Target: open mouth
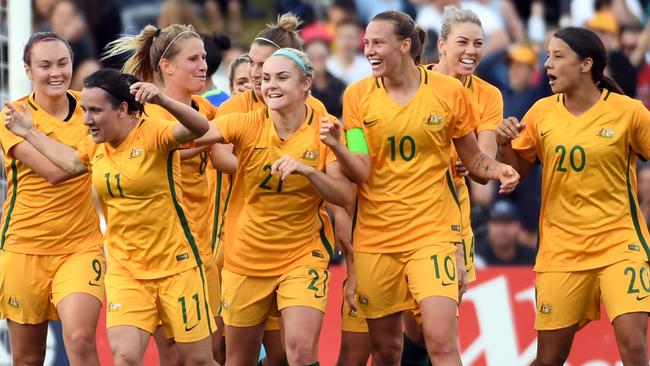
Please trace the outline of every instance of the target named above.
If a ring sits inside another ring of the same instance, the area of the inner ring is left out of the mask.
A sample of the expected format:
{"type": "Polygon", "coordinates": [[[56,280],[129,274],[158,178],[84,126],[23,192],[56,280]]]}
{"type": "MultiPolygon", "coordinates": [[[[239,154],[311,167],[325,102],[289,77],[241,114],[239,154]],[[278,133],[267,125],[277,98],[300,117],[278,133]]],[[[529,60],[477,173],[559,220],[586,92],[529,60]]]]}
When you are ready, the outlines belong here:
{"type": "Polygon", "coordinates": [[[461,58],[460,61],[460,63],[466,66],[471,66],[471,67],[475,66],[476,62],[474,59],[465,58],[461,58]]]}
{"type": "Polygon", "coordinates": [[[374,67],[381,65],[383,61],[380,59],[372,58],[370,58],[368,59],[371,66],[374,67]]]}
{"type": "Polygon", "coordinates": [[[555,75],[548,73],[547,76],[549,80],[549,84],[551,85],[556,81],[557,77],[555,75]]]}
{"type": "Polygon", "coordinates": [[[58,87],[63,85],[64,83],[64,81],[62,80],[58,80],[56,81],[49,81],[48,84],[49,86],[58,87]]]}
{"type": "Polygon", "coordinates": [[[279,98],[283,96],[283,94],[277,93],[268,93],[267,96],[268,99],[274,99],[279,98]]]}

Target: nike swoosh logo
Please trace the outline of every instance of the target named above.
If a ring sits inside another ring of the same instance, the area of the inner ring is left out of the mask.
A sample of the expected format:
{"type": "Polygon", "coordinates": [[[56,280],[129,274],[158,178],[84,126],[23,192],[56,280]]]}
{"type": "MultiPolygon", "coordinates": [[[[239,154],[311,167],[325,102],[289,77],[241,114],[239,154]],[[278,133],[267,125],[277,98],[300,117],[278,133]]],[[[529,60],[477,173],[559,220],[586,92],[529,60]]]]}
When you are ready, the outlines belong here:
{"type": "Polygon", "coordinates": [[[454,283],[455,282],[448,283],[442,282],[442,285],[445,286],[453,285],[454,283]]]}
{"type": "Polygon", "coordinates": [[[316,294],[314,294],[315,298],[322,298],[326,296],[324,295],[322,295],[320,296],[316,294]]]}
{"type": "Polygon", "coordinates": [[[101,287],[101,285],[96,283],[92,283],[90,280],[88,283],[90,286],[101,287]]]}
{"type": "Polygon", "coordinates": [[[265,147],[255,147],[254,146],[253,151],[261,150],[264,150],[268,148],[265,147]]]}
{"type": "Polygon", "coordinates": [[[186,324],[185,327],[185,331],[188,332],[192,330],[201,323],[197,323],[191,327],[188,328],[186,324]]]}
{"type": "Polygon", "coordinates": [[[368,121],[364,120],[363,123],[364,125],[368,126],[373,124],[377,122],[380,119],[375,119],[373,120],[368,121]]]}
{"type": "Polygon", "coordinates": [[[543,137],[549,133],[551,131],[549,130],[542,132],[541,135],[543,137]]]}
{"type": "Polygon", "coordinates": [[[636,298],[639,302],[640,301],[648,297],[649,296],[650,296],[650,295],[643,296],[641,296],[637,295],[636,298]]]}

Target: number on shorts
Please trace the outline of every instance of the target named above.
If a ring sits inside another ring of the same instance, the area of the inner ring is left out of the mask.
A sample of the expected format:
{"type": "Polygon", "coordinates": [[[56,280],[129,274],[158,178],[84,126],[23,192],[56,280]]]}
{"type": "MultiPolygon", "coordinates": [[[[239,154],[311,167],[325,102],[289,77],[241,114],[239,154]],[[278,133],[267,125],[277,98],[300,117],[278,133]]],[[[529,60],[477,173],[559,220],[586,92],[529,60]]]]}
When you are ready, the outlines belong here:
{"type": "Polygon", "coordinates": [[[310,269],[308,272],[308,275],[310,275],[314,276],[311,281],[307,288],[309,290],[318,291],[318,289],[315,285],[319,278],[319,276],[318,272],[314,269],[310,269]]]}
{"type": "Polygon", "coordinates": [[[639,291],[636,287],[635,289],[636,273],[633,267],[626,267],[624,270],[624,275],[630,274],[631,275],[627,293],[630,294],[639,293],[639,291]]]}
{"type": "MultiPolygon", "coordinates": [[[[626,267],[624,270],[624,275],[631,274],[630,281],[628,287],[627,294],[635,294],[640,292],[640,291],[636,283],[637,273],[633,267],[626,267]]],[[[641,267],[638,274],[639,280],[641,287],[646,293],[650,293],[650,274],[646,267],[641,267]]]]}
{"type": "MultiPolygon", "coordinates": [[[[183,323],[186,324],[188,323],[187,315],[186,302],[185,296],[182,296],[178,298],[178,300],[181,305],[183,323]]],[[[201,320],[200,311],[200,305],[198,293],[196,293],[192,295],[192,299],[194,300],[196,306],[197,314],[197,320],[199,321],[201,320]]]]}
{"type": "MultiPolygon", "coordinates": [[[[445,272],[449,280],[454,281],[456,273],[454,261],[451,256],[445,256],[443,264],[445,272]],[[451,262],[451,269],[450,271],[449,264],[451,262]]],[[[434,271],[436,279],[440,279],[440,268],[438,259],[438,255],[434,255],[430,257],[432,258],[434,265],[434,271]]]]}
{"type": "Polygon", "coordinates": [[[93,259],[92,262],[92,267],[94,271],[96,274],[94,281],[97,282],[100,280],[102,273],[102,269],[101,262],[97,259],[93,259]]]}

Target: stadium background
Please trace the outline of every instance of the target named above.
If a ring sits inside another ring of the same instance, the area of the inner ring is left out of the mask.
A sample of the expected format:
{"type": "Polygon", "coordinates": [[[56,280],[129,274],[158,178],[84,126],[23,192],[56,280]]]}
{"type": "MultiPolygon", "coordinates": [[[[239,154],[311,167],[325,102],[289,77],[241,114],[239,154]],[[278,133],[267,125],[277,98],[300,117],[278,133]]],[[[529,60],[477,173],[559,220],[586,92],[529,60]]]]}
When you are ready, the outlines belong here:
{"type": "MultiPolygon", "coordinates": [[[[222,32],[232,36],[232,48],[223,51],[223,62],[212,78],[216,86],[228,92],[226,70],[230,60],[242,53],[258,31],[282,12],[293,11],[303,19],[302,36],[315,65],[319,88],[313,92],[333,114],[340,114],[341,93],[346,85],[370,74],[367,62],[362,56],[362,32],[369,19],[378,12],[389,9],[407,11],[427,30],[430,40],[425,48],[425,61],[436,62],[435,45],[443,6],[454,2],[474,10],[483,21],[486,37],[482,63],[477,74],[502,89],[505,115],[521,116],[534,101],[549,93],[542,66],[545,44],[553,30],[565,25],[587,25],[598,32],[610,52],[609,75],[614,77],[626,93],[650,105],[650,22],[650,0],[563,0],[541,1],[481,0],[460,1],[430,0],[31,0],[0,0],[0,95],[3,100],[14,99],[30,91],[22,64],[22,48],[32,32],[51,29],[69,39],[75,52],[75,81],[102,66],[99,58],[103,45],[122,34],[135,34],[146,24],[166,25],[175,23],[192,24],[205,33],[222,32]],[[351,20],[358,26],[349,26],[351,20]]],[[[472,222],[477,239],[478,281],[471,286],[460,307],[460,344],[465,365],[528,365],[535,355],[535,333],[532,328],[535,313],[532,265],[540,200],[540,177],[538,172],[529,177],[517,191],[508,197],[498,197],[490,191],[473,194],[472,222]]],[[[572,366],[620,366],[613,333],[605,319],[591,324],[578,334],[569,361],[572,366]]],[[[344,269],[339,262],[333,264],[328,308],[320,341],[320,360],[323,365],[333,365],[338,354],[340,334],[340,306],[344,269]]],[[[46,365],[67,365],[59,322],[51,322],[46,365]]],[[[650,217],[650,165],[639,165],[639,200],[647,222],[650,217]]],[[[11,360],[6,322],[0,320],[0,365],[9,365],[11,360]]],[[[98,329],[98,346],[103,364],[112,364],[102,319],[98,329]]],[[[153,346],[147,352],[147,365],[156,365],[157,356],[153,346]]],[[[6,177],[3,171],[0,180],[0,199],[5,200],[6,177]]]]}

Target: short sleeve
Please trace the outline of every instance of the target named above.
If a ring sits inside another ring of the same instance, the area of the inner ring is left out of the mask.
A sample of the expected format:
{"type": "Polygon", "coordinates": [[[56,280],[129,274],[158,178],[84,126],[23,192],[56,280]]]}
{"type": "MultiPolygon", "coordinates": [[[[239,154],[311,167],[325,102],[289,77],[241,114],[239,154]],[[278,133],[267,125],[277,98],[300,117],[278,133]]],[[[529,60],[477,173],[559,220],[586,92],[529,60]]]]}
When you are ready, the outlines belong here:
{"type": "Polygon", "coordinates": [[[174,137],[173,132],[174,127],[179,124],[179,122],[171,123],[167,120],[140,120],[138,129],[144,127],[144,131],[146,136],[146,140],[152,142],[156,151],[169,151],[184,147],[192,147],[191,144],[182,144],[174,137]]]}
{"type": "Polygon", "coordinates": [[[236,113],[240,113],[247,112],[249,108],[248,107],[246,101],[245,93],[240,93],[230,98],[221,104],[216,112],[215,117],[221,117],[229,114],[236,113]]]}
{"type": "MultiPolygon", "coordinates": [[[[326,150],[326,165],[327,165],[335,161],[337,161],[337,158],[333,151],[327,145],[326,150]]],[[[345,145],[346,145],[345,133],[342,133],[340,137],[340,141],[345,145]]],[[[332,122],[333,121],[337,120],[337,118],[329,114],[329,118],[332,122]]]]}
{"type": "Polygon", "coordinates": [[[502,94],[497,88],[490,88],[490,92],[484,109],[481,115],[479,123],[477,128],[477,132],[488,130],[495,131],[503,120],[503,110],[504,106],[502,94]]]}
{"type": "Polygon", "coordinates": [[[93,140],[91,136],[87,136],[87,137],[81,140],[77,147],[76,153],[79,160],[86,166],[90,166],[90,158],[96,149],[96,145],[93,140]]]}
{"type": "Polygon", "coordinates": [[[453,125],[452,138],[460,138],[474,131],[477,126],[479,113],[478,106],[474,101],[469,91],[458,82],[451,85],[455,86],[457,91],[454,96],[453,101],[454,123],[453,125]]]}
{"type": "Polygon", "coordinates": [[[346,130],[357,128],[362,128],[362,117],[359,111],[359,102],[358,89],[357,84],[352,84],[346,88],[343,97],[343,124],[346,130]]]}
{"type": "MultiPolygon", "coordinates": [[[[12,154],[12,148],[24,140],[24,139],[14,134],[5,127],[4,123],[0,123],[0,143],[2,147],[4,154],[13,160],[14,156],[12,154]]],[[[0,114],[0,121],[5,121],[6,113],[6,108],[4,108],[0,114]]]]}
{"type": "Polygon", "coordinates": [[[639,155],[646,160],[650,159],[650,112],[639,102],[634,101],[636,106],[634,115],[630,130],[629,132],[631,148],[639,155]]]}
{"type": "Polygon", "coordinates": [[[537,126],[536,126],[539,115],[538,109],[534,105],[525,115],[521,122],[525,124],[525,127],[517,138],[512,141],[512,147],[520,157],[532,164],[538,159],[537,145],[538,141],[537,126]]]}
{"type": "Polygon", "coordinates": [[[223,137],[225,143],[233,144],[238,151],[242,151],[252,147],[256,142],[256,136],[259,136],[259,126],[262,124],[257,120],[262,118],[261,114],[265,111],[255,111],[257,112],[241,113],[232,113],[224,116],[218,117],[213,121],[217,127],[220,133],[223,137]]]}

